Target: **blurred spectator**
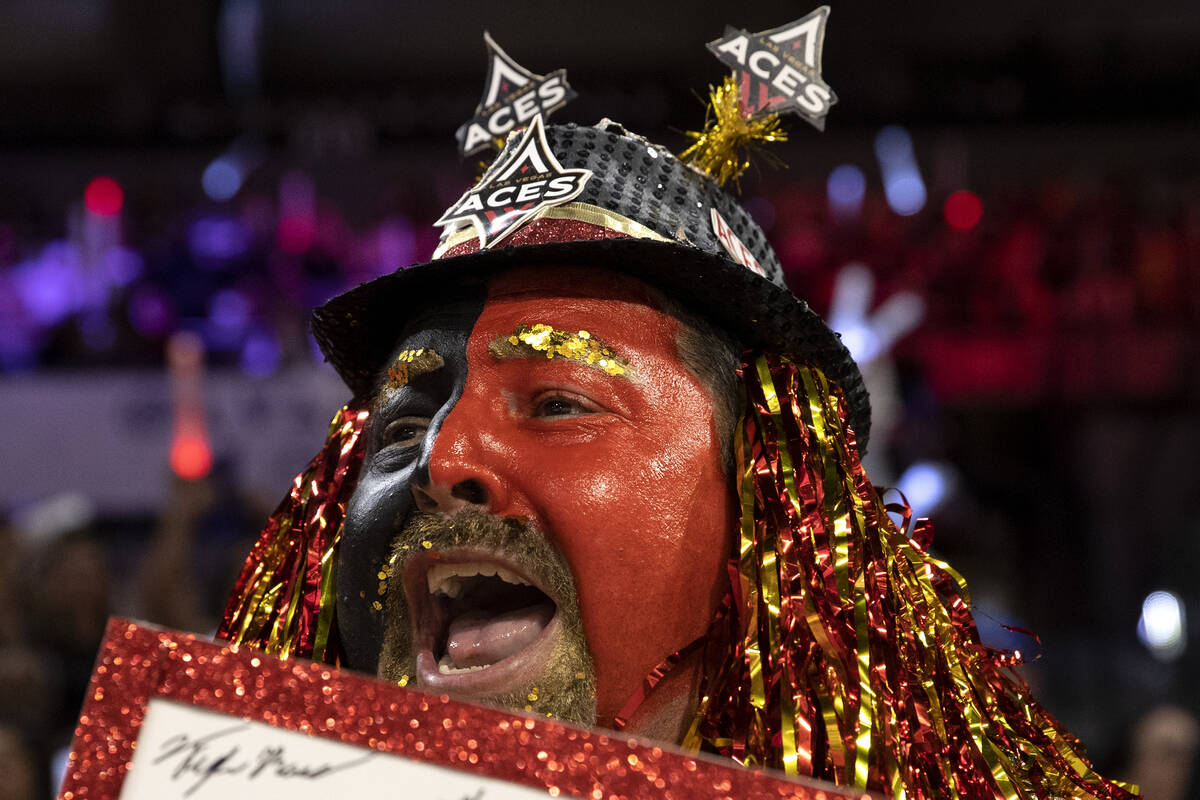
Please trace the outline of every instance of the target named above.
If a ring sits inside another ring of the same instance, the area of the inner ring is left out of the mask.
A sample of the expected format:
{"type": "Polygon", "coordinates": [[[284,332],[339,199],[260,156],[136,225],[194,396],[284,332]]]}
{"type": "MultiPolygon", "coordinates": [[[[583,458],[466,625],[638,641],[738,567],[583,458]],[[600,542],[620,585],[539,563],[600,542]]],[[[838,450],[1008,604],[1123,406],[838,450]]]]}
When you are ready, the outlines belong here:
{"type": "Polygon", "coordinates": [[[6,725],[0,725],[0,800],[37,800],[48,796],[42,784],[45,778],[40,776],[35,758],[18,730],[6,725]]]}
{"type": "Polygon", "coordinates": [[[1136,783],[1147,800],[1185,800],[1196,795],[1188,790],[1195,774],[1197,752],[1200,747],[1200,722],[1196,714],[1178,707],[1165,705],[1154,708],[1139,720],[1133,728],[1131,761],[1128,767],[1128,779],[1136,783]]]}

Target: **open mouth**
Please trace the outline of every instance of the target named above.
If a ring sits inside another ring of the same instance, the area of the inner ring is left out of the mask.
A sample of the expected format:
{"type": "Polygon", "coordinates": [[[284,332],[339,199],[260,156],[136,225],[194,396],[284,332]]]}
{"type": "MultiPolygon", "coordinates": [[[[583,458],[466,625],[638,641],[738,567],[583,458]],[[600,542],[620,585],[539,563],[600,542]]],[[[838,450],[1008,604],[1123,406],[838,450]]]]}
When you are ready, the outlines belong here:
{"type": "Polygon", "coordinates": [[[559,628],[556,602],[513,567],[494,560],[444,555],[440,558],[426,560],[412,566],[406,586],[411,608],[419,609],[413,618],[419,681],[426,686],[480,693],[500,692],[530,682],[540,674],[559,628]]]}

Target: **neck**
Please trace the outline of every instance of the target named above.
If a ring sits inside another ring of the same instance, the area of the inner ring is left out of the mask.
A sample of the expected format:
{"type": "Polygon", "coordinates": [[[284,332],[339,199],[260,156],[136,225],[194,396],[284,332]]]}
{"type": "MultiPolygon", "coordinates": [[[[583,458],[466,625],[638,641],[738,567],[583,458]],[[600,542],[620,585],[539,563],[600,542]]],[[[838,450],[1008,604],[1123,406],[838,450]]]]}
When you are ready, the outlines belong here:
{"type": "Polygon", "coordinates": [[[677,744],[682,741],[696,712],[703,673],[703,649],[699,648],[690,654],[677,666],[666,674],[631,715],[623,731],[645,738],[677,744]]]}

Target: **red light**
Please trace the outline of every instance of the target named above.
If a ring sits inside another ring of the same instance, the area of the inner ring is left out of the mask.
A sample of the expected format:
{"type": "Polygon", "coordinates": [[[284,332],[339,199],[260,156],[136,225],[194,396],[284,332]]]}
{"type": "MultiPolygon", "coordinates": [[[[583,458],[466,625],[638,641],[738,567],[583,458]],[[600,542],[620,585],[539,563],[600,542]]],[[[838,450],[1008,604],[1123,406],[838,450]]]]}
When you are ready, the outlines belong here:
{"type": "Polygon", "coordinates": [[[314,221],[308,217],[296,216],[285,216],[279,220],[277,239],[280,248],[285,252],[292,255],[300,255],[308,251],[314,243],[316,238],[316,226],[314,221]]]}
{"type": "Polygon", "coordinates": [[[176,437],[171,446],[169,457],[170,466],[177,475],[186,480],[198,480],[206,476],[211,469],[213,461],[212,450],[206,438],[201,434],[184,434],[176,437]]]}
{"type": "Polygon", "coordinates": [[[117,181],[110,177],[101,176],[95,178],[87,184],[84,194],[85,207],[93,214],[104,216],[110,216],[119,213],[123,207],[124,197],[123,189],[117,181]]]}
{"type": "Polygon", "coordinates": [[[974,228],[981,220],[983,211],[982,202],[976,194],[968,190],[961,190],[953,193],[946,199],[943,210],[947,224],[954,229],[962,231],[968,231],[974,228]]]}

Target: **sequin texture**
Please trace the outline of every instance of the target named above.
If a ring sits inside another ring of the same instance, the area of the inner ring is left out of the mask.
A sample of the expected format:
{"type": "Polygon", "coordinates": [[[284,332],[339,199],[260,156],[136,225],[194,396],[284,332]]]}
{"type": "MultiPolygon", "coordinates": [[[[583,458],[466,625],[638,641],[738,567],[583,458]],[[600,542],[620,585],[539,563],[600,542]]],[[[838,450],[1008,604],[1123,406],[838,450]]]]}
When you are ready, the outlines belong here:
{"type": "Polygon", "coordinates": [[[489,353],[496,359],[541,355],[548,359],[559,357],[596,367],[613,376],[628,376],[631,371],[629,363],[585,330],[570,332],[557,330],[546,324],[521,324],[511,336],[498,338],[489,344],[489,353]]]}
{"type": "Polygon", "coordinates": [[[203,641],[115,618],[110,622],[80,719],[60,799],[117,798],[134,752],[135,742],[150,698],[158,697],[358,746],[541,789],[551,796],[595,798],[731,800],[736,797],[818,800],[867,796],[862,793],[792,782],[619,735],[569,726],[557,721],[456,702],[447,697],[428,695],[303,659],[282,660],[249,648],[203,641]]]}

